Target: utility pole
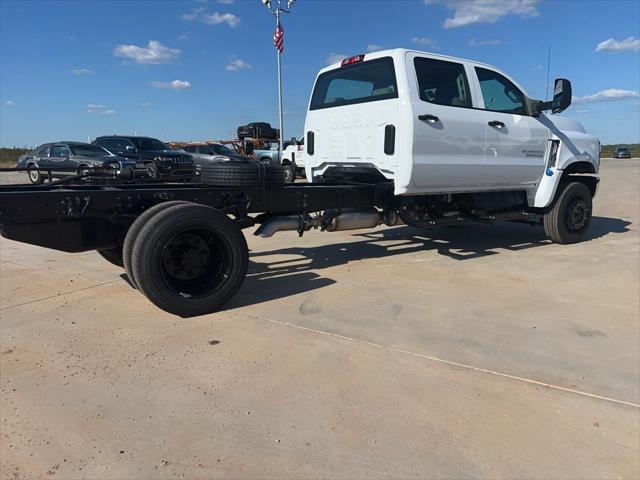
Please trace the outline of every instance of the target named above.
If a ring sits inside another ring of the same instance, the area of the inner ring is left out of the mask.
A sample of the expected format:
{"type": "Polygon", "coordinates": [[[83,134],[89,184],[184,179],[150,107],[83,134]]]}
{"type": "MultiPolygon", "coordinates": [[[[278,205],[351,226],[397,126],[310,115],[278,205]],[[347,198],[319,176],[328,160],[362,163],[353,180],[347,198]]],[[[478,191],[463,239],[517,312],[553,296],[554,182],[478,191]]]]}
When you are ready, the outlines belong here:
{"type": "Polygon", "coordinates": [[[284,32],[281,25],[280,18],[283,13],[290,13],[292,7],[296,0],[287,0],[287,8],[282,7],[282,0],[273,0],[275,5],[272,4],[272,0],[261,0],[271,14],[275,16],[276,22],[276,28],[274,36],[274,45],[277,51],[277,67],[278,89],[279,130],[280,128],[279,143],[279,150],[281,154],[283,150],[284,124],[283,104],[282,81],[282,70],[281,59],[284,49],[284,32]]]}

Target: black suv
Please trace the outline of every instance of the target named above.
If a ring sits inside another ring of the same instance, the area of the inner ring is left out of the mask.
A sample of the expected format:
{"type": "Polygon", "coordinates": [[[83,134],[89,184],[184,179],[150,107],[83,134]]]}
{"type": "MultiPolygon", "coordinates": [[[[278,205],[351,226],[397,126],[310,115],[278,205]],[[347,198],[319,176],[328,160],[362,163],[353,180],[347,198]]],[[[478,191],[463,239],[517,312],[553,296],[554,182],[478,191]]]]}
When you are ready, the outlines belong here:
{"type": "Polygon", "coordinates": [[[246,138],[259,139],[278,141],[280,132],[279,129],[273,128],[269,123],[263,122],[255,122],[239,127],[237,130],[238,139],[242,141],[246,138]]]}
{"type": "Polygon", "coordinates": [[[102,147],[119,156],[134,160],[144,165],[150,177],[155,178],[169,177],[179,179],[189,179],[195,175],[195,165],[192,157],[185,152],[175,151],[161,141],[154,138],[137,136],[121,136],[113,135],[99,137],[95,139],[93,143],[102,147]]]}

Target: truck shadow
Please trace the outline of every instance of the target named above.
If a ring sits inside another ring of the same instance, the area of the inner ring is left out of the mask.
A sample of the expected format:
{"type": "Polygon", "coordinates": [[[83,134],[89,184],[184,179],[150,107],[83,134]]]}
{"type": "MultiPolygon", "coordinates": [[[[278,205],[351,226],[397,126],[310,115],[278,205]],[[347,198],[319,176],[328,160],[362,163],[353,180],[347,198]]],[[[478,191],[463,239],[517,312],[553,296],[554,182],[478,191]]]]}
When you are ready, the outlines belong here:
{"type": "MultiPolygon", "coordinates": [[[[431,251],[458,261],[474,259],[499,254],[500,250],[518,251],[553,245],[546,237],[541,227],[512,223],[500,223],[493,225],[472,224],[458,227],[439,227],[428,231],[405,226],[381,229],[353,235],[357,240],[338,244],[334,243],[313,247],[291,247],[267,251],[251,252],[249,270],[242,288],[225,309],[230,309],[264,302],[318,289],[336,283],[333,279],[321,276],[316,271],[367,259],[382,258],[410,253],[431,251]],[[273,261],[259,259],[273,256],[284,256],[289,258],[273,261]]],[[[593,240],[611,233],[626,233],[631,222],[617,218],[594,217],[585,241],[593,240]]]]}

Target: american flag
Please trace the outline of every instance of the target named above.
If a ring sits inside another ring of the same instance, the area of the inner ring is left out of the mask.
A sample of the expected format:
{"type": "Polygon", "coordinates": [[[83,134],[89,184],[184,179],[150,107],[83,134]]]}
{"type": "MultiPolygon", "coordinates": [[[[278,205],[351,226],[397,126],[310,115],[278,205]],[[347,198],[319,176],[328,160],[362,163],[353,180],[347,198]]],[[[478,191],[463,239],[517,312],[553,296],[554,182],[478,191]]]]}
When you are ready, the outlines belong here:
{"type": "Polygon", "coordinates": [[[283,53],[284,49],[284,41],[283,36],[284,38],[284,32],[280,23],[278,23],[278,24],[275,31],[273,39],[275,48],[281,53],[283,53]]]}

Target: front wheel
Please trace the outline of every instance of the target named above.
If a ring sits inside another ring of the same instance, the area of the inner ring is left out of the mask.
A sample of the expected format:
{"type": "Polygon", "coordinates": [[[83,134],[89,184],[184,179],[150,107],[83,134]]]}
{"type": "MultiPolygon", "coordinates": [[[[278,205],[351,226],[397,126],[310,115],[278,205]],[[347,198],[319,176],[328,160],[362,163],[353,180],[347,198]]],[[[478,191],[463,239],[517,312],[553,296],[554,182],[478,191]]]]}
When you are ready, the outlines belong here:
{"type": "Polygon", "coordinates": [[[592,199],[591,192],[585,184],[578,182],[572,182],[565,185],[563,189],[557,196],[552,208],[544,215],[543,220],[545,232],[550,240],[556,243],[565,244],[577,243],[582,240],[584,235],[590,224],[592,215],[592,199]]]}
{"type": "Polygon", "coordinates": [[[232,298],[244,281],[248,265],[248,250],[245,238],[238,225],[221,212],[211,207],[190,203],[173,206],[159,212],[145,223],[133,245],[131,263],[138,288],[154,304],[167,312],[184,317],[190,317],[214,312],[232,298]]]}
{"type": "Polygon", "coordinates": [[[147,173],[150,178],[155,179],[159,177],[158,166],[154,163],[150,162],[145,164],[145,166],[147,173]]]}

